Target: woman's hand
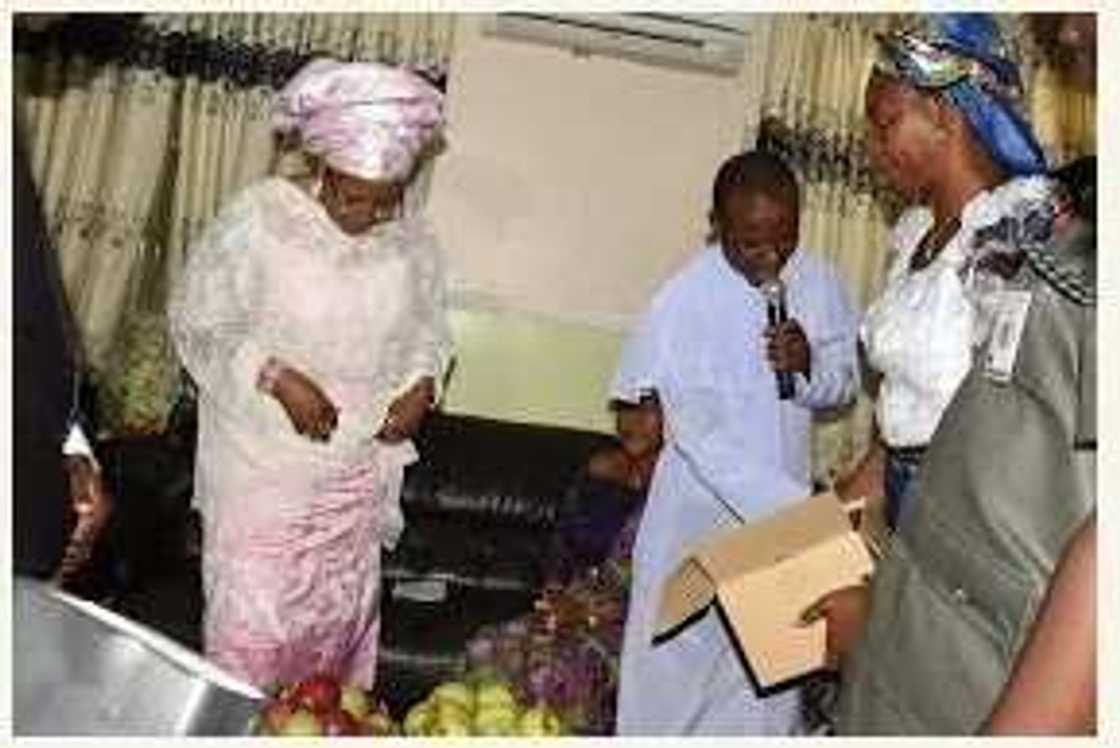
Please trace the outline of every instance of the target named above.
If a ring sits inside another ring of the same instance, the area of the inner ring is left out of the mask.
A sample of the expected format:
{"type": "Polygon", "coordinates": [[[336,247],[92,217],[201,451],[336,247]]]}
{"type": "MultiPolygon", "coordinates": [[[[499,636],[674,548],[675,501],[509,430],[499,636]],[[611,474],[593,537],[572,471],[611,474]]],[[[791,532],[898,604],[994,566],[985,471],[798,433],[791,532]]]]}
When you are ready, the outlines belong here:
{"type": "Polygon", "coordinates": [[[885,453],[880,444],[874,444],[852,472],[836,478],[833,489],[844,504],[865,498],[869,504],[882,501],[884,497],[885,453]]]}
{"type": "Polygon", "coordinates": [[[802,625],[808,625],[822,618],[826,620],[826,640],[827,666],[838,670],[841,661],[851,650],[860,636],[868,616],[870,605],[870,591],[868,585],[859,585],[839,589],[824,596],[807,608],[801,615],[802,625]]]}
{"type": "Polygon", "coordinates": [[[289,367],[283,367],[277,374],[271,388],[272,394],[285,409],[297,433],[318,441],[328,441],[338,423],[338,412],[336,407],[319,387],[310,379],[301,373],[289,367]]]}
{"type": "Polygon", "coordinates": [[[388,443],[397,443],[412,437],[417,433],[423,421],[433,404],[435,392],[433,379],[425,376],[389,406],[387,414],[381,428],[377,434],[377,438],[388,443]]]}

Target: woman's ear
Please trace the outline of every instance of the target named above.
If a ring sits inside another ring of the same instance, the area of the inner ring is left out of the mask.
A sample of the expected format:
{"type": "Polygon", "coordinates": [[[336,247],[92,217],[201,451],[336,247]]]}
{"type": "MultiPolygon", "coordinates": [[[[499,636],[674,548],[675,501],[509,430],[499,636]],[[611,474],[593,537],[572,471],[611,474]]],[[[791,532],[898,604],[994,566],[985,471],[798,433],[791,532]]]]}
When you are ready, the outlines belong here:
{"type": "Polygon", "coordinates": [[[938,94],[928,97],[931,107],[931,120],[936,130],[938,139],[944,141],[959,134],[966,124],[960,111],[938,94]]]}

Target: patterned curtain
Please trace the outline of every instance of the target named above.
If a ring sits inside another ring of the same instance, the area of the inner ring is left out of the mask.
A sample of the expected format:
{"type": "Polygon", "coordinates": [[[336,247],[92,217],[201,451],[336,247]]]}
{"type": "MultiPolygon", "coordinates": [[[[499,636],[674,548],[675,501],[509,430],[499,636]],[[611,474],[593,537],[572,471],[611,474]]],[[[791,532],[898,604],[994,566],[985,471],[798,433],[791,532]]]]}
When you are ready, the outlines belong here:
{"type": "MultiPolygon", "coordinates": [[[[793,165],[803,183],[802,243],[822,254],[839,269],[861,310],[878,294],[886,267],[886,251],[889,227],[902,206],[870,169],[864,142],[863,89],[876,52],[874,34],[909,24],[912,14],[778,14],[768,17],[762,95],[756,146],[780,153],[793,165]]],[[[1028,112],[1054,165],[1095,150],[1095,96],[1065,87],[1053,66],[1052,37],[1040,32],[1038,19],[1021,13],[999,17],[1022,59],[1028,112]]],[[[871,403],[862,395],[852,412],[817,423],[813,436],[814,476],[825,481],[863,454],[870,436],[871,403]]]]}
{"type": "MultiPolygon", "coordinates": [[[[852,14],[780,14],[770,18],[757,147],[783,154],[803,182],[801,244],[818,252],[839,269],[858,308],[862,309],[878,294],[885,266],[885,251],[889,224],[897,208],[870,168],[864,144],[863,88],[875,53],[874,34],[903,19],[899,17],[852,14]]],[[[824,481],[862,455],[870,436],[871,408],[867,397],[862,395],[854,410],[816,422],[813,437],[813,461],[815,478],[824,481]]]]}
{"type": "Polygon", "coordinates": [[[1062,18],[1061,14],[1037,13],[1016,15],[1009,24],[1010,32],[1022,57],[1029,115],[1051,164],[1061,165],[1082,156],[1096,153],[1096,92],[1081,90],[1070,84],[1060,71],[1063,63],[1062,54],[1056,45],[1057,28],[1062,18]]]}
{"type": "Polygon", "coordinates": [[[164,318],[166,294],[182,263],[185,247],[231,193],[276,165],[268,115],[273,92],[313,55],[411,65],[442,87],[454,44],[454,16],[443,14],[242,14],[72,14],[55,23],[17,24],[14,38],[16,113],[40,188],[44,210],[56,239],[65,287],[82,339],[85,366],[99,394],[101,430],[116,434],[158,432],[165,427],[180,381],[164,318]]]}

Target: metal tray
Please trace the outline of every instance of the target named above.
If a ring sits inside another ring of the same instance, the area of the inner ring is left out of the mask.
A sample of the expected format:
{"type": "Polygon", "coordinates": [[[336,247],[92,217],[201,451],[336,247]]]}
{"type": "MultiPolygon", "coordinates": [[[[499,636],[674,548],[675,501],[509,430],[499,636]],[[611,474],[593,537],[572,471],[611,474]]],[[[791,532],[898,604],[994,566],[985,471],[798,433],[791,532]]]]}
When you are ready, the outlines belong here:
{"type": "Polygon", "coordinates": [[[89,602],[64,594],[45,584],[16,577],[13,590],[13,727],[15,736],[54,735],[119,736],[250,735],[253,718],[261,706],[265,694],[213,666],[202,657],[153,630],[89,602]]]}

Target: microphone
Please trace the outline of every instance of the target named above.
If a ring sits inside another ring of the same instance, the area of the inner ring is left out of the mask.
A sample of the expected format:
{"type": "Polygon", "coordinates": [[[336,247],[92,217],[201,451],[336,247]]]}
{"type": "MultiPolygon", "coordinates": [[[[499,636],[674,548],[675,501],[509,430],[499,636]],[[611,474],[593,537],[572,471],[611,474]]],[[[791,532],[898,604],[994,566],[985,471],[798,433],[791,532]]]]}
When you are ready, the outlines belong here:
{"type": "MultiPolygon", "coordinates": [[[[764,282],[761,287],[762,293],[766,300],[768,324],[772,328],[788,320],[784,285],[780,279],[774,278],[764,282]]],[[[794,394],[794,382],[792,373],[787,371],[775,371],[779,400],[787,400],[792,398],[794,394]]]]}

